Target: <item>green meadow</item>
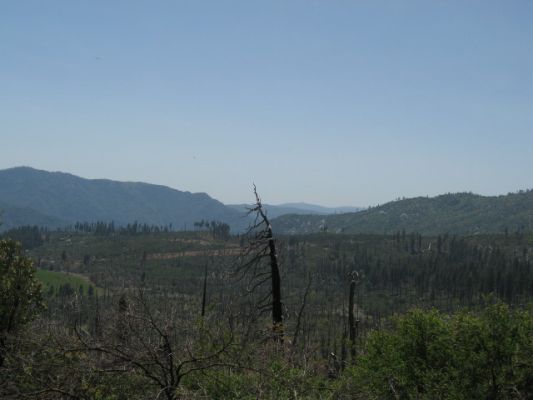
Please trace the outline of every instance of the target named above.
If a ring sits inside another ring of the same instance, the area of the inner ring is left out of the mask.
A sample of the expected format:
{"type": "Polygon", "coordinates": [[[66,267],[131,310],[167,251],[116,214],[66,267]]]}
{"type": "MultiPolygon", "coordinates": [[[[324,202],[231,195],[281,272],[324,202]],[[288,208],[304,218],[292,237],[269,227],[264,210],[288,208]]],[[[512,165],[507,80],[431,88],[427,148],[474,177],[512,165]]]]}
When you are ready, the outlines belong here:
{"type": "Polygon", "coordinates": [[[41,269],[37,269],[36,275],[38,280],[42,283],[44,293],[45,292],[49,292],[51,287],[57,292],[61,286],[70,286],[73,290],[78,291],[82,286],[84,295],[88,293],[89,287],[94,287],[87,278],[74,274],[63,272],[52,271],[41,269]]]}

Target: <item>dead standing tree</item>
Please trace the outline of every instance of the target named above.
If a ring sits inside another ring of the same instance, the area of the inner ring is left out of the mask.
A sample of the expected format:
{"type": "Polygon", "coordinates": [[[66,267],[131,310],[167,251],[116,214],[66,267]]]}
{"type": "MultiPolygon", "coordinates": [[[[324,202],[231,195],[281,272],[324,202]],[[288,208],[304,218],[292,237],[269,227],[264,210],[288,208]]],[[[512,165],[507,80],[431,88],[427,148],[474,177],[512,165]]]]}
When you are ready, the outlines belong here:
{"type": "Polygon", "coordinates": [[[247,276],[248,282],[248,291],[253,292],[258,288],[263,286],[270,281],[271,285],[266,296],[260,300],[258,306],[261,311],[271,310],[272,320],[272,329],[275,339],[282,342],[284,334],[283,325],[283,313],[281,297],[281,282],[276,243],[273,233],[271,224],[264,209],[255,185],[254,186],[255,204],[248,211],[249,215],[255,214],[255,218],[247,232],[247,236],[250,237],[249,243],[244,252],[243,257],[244,263],[239,267],[237,272],[243,276],[247,276]],[[269,259],[269,268],[265,269],[263,260],[269,259]]]}
{"type": "Polygon", "coordinates": [[[357,284],[359,283],[359,273],[355,270],[351,272],[350,277],[351,277],[349,293],[349,308],[348,312],[350,351],[351,359],[353,363],[355,361],[356,353],[356,344],[355,344],[357,333],[357,329],[359,321],[360,320],[356,320],[354,313],[354,298],[357,284]]]}
{"type": "Polygon", "coordinates": [[[77,325],[76,329],[77,339],[77,346],[65,350],[65,353],[99,355],[96,359],[96,370],[105,373],[123,373],[143,377],[148,384],[145,393],[155,395],[151,398],[173,400],[179,398],[178,392],[185,377],[194,373],[216,368],[237,368],[225,358],[233,347],[233,337],[225,334],[224,330],[217,326],[211,321],[197,325],[185,314],[179,304],[151,295],[150,300],[146,296],[146,291],[141,288],[126,297],[122,297],[119,303],[119,315],[108,317],[107,331],[98,338],[93,337],[77,325]]]}

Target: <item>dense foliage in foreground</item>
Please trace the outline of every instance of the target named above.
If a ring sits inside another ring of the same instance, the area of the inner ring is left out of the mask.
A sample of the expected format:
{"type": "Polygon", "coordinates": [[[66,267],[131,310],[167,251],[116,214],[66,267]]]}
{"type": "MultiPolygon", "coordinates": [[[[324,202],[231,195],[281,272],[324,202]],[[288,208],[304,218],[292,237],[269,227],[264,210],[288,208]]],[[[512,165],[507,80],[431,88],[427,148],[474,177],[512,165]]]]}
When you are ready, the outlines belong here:
{"type": "Polygon", "coordinates": [[[365,353],[357,360],[356,365],[347,371],[345,382],[355,395],[361,393],[370,398],[433,399],[524,399],[533,397],[533,315],[531,311],[513,310],[506,305],[499,303],[485,307],[479,314],[463,312],[450,316],[433,311],[415,310],[398,319],[391,330],[373,332],[369,336],[365,346],[365,353]]]}
{"type": "Polygon", "coordinates": [[[51,327],[37,321],[18,337],[9,339],[0,388],[1,398],[84,399],[132,399],[161,398],[274,399],[526,399],[533,397],[533,314],[529,311],[513,310],[500,302],[488,306],[478,313],[463,312],[451,316],[432,311],[414,310],[397,319],[391,329],[370,332],[359,357],[344,369],[331,359],[329,365],[308,355],[309,361],[294,352],[289,343],[281,344],[269,341],[234,342],[223,352],[218,353],[226,344],[220,338],[215,340],[201,323],[179,329],[196,335],[195,343],[174,338],[181,346],[173,351],[176,358],[175,373],[183,374],[178,382],[173,382],[163,341],[158,340],[152,355],[141,341],[159,339],[152,329],[147,329],[142,336],[132,333],[127,344],[117,334],[116,327],[120,325],[121,315],[114,315],[115,328],[104,331],[114,338],[106,339],[51,327]],[[195,358],[190,358],[186,351],[195,351],[195,358]]]}
{"type": "Polygon", "coordinates": [[[424,238],[416,234],[384,236],[315,235],[278,240],[283,269],[284,319],[284,340],[272,334],[268,316],[256,308],[266,291],[250,290],[249,281],[231,272],[245,243],[242,238],[219,239],[207,233],[160,233],[106,236],[47,232],[42,244],[27,252],[41,268],[37,275],[19,246],[11,242],[2,242],[1,270],[7,279],[0,280],[2,299],[25,299],[2,310],[1,321],[8,321],[11,314],[22,316],[9,330],[1,330],[0,399],[175,399],[180,398],[259,399],[527,399],[533,396],[533,310],[525,306],[531,299],[531,237],[521,235],[463,238],[447,237],[424,238]],[[348,338],[347,273],[356,268],[360,271],[353,308],[357,335],[353,342],[348,338]],[[36,278],[43,279],[44,289],[40,295],[36,278]],[[42,296],[48,307],[41,311],[42,296]]]}

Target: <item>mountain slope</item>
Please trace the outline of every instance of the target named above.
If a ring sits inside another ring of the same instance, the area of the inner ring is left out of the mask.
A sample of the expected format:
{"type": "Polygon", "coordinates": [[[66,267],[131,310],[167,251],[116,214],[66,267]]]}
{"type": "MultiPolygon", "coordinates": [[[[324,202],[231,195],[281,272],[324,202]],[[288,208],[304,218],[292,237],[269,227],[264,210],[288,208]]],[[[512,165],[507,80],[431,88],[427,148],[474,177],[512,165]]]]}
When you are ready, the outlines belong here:
{"type": "Polygon", "coordinates": [[[0,202],[6,211],[2,219],[6,227],[13,225],[13,210],[17,210],[16,215],[29,223],[41,224],[42,219],[50,218],[56,222],[74,223],[78,221],[113,221],[118,225],[126,224],[135,221],[142,223],[164,225],[172,223],[177,230],[188,224],[190,228],[194,222],[202,219],[223,221],[231,225],[233,231],[241,230],[247,226],[247,221],[236,211],[203,193],[182,192],[165,186],[134,182],[120,182],[102,179],[85,179],[67,173],[41,171],[26,167],[19,167],[0,171],[0,202]]]}
{"type": "Polygon", "coordinates": [[[33,225],[44,226],[51,228],[55,228],[62,227],[69,224],[67,222],[59,218],[53,217],[28,208],[22,208],[0,203],[0,231],[10,229],[19,226],[33,225]]]}
{"type": "Polygon", "coordinates": [[[351,213],[323,216],[309,215],[305,216],[297,215],[290,215],[282,216],[273,220],[273,228],[280,233],[305,233],[318,232],[327,227],[328,232],[359,233],[393,233],[404,229],[409,232],[414,231],[426,234],[454,233],[459,234],[491,233],[502,232],[507,228],[511,233],[518,230],[533,231],[533,191],[523,191],[517,193],[494,197],[482,196],[467,193],[447,194],[431,198],[421,197],[396,201],[355,213],[351,213]]]}

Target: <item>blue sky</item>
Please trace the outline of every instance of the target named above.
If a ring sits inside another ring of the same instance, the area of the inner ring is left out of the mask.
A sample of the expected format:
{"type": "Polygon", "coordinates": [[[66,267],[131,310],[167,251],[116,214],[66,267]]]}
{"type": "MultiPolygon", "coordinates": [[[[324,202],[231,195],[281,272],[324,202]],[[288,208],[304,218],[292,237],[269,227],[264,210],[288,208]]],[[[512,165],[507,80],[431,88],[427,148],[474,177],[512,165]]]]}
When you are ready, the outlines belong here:
{"type": "Polygon", "coordinates": [[[529,1],[167,1],[16,1],[0,2],[0,169],[25,164],[42,169],[67,171],[83,177],[146,181],[195,192],[206,192],[225,203],[252,201],[251,184],[255,182],[265,202],[307,201],[327,205],[376,205],[402,196],[433,195],[464,190],[489,195],[533,187],[533,4],[529,1]]]}

